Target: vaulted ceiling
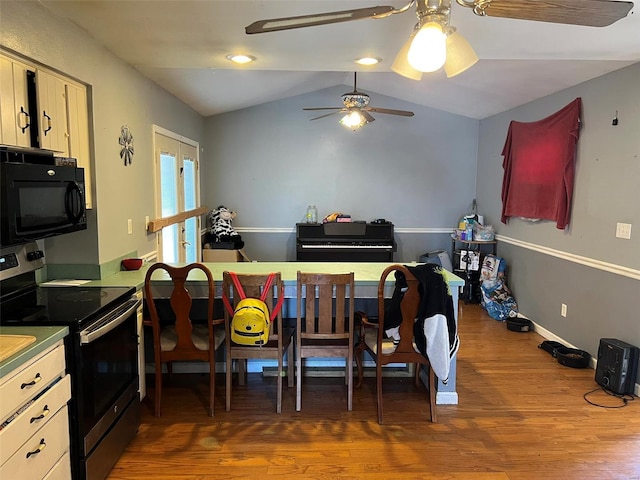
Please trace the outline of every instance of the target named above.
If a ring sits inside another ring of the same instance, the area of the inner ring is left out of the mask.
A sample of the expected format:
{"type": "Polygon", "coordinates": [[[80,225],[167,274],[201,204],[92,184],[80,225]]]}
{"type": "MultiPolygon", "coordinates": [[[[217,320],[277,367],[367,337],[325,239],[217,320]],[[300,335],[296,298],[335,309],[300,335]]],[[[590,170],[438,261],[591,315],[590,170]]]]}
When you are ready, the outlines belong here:
{"type": "Polygon", "coordinates": [[[122,1],[40,0],[52,12],[73,22],[113,53],[204,116],[214,115],[338,85],[345,85],[346,91],[352,87],[353,71],[358,70],[358,90],[387,96],[477,119],[484,118],[640,61],[640,15],[633,9],[627,17],[607,27],[588,27],[478,16],[453,2],[450,21],[475,49],[481,60],[468,71],[448,79],[442,71],[424,75],[421,81],[410,80],[391,72],[390,67],[397,52],[409,36],[416,21],[415,9],[383,19],[370,19],[247,36],[243,28],[256,20],[374,6],[377,2],[399,8],[408,2],[368,0],[343,1],[327,0],[284,1],[280,0],[126,0],[122,1]],[[231,53],[251,54],[258,60],[245,66],[238,66],[225,59],[231,53]],[[355,64],[353,59],[371,55],[383,59],[377,66],[363,67],[355,64]]]}

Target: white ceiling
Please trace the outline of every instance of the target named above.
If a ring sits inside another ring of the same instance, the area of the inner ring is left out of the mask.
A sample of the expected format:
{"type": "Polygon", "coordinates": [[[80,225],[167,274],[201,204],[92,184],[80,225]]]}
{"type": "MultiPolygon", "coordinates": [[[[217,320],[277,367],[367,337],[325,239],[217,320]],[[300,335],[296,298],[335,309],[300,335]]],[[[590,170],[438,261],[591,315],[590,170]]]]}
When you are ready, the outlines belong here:
{"type": "MultiPolygon", "coordinates": [[[[478,16],[453,2],[451,23],[473,46],[481,61],[457,77],[447,79],[442,71],[424,75],[421,81],[409,80],[390,71],[390,65],[416,22],[415,9],[383,19],[359,21],[247,36],[243,28],[256,20],[372,6],[381,3],[399,8],[409,2],[392,0],[260,0],[127,0],[121,1],[39,0],[45,7],[75,23],[120,58],[204,116],[214,115],[338,85],[345,85],[345,92],[351,89],[354,69],[358,71],[358,89],[370,94],[377,93],[461,115],[481,119],[640,61],[640,14],[635,13],[637,6],[622,20],[603,28],[575,26],[478,16]],[[224,57],[230,53],[252,54],[258,61],[243,67],[235,66],[224,57]],[[364,56],[382,57],[382,63],[373,67],[359,67],[352,60],[364,56]]],[[[385,102],[374,106],[390,108],[395,106],[385,102]]]]}

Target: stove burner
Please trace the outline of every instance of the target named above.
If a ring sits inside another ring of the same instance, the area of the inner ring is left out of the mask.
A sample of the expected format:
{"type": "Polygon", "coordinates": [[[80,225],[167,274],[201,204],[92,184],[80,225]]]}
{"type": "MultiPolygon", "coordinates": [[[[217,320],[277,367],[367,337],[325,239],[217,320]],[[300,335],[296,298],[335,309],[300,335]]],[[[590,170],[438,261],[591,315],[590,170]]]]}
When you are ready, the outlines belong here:
{"type": "Polygon", "coordinates": [[[82,290],[75,292],[71,292],[62,294],[55,297],[57,301],[72,302],[91,302],[102,297],[106,297],[107,293],[97,288],[95,289],[88,289],[82,290]]]}

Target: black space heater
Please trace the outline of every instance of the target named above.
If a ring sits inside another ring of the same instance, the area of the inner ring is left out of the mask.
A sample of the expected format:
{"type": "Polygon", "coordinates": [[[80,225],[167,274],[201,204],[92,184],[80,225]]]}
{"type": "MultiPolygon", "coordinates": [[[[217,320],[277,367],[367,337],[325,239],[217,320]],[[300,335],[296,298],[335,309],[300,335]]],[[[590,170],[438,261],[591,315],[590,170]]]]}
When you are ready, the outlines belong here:
{"type": "Polygon", "coordinates": [[[617,394],[621,395],[634,393],[635,382],[637,375],[639,352],[638,348],[622,341],[610,338],[602,338],[599,345],[595,378],[596,382],[603,387],[617,394]]]}

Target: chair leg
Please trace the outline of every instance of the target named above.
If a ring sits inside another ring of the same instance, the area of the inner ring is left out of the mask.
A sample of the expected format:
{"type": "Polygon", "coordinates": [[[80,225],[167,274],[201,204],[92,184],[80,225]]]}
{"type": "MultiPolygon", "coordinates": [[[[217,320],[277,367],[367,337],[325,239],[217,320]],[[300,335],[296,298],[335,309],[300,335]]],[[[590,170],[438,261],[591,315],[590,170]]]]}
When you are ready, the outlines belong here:
{"type": "Polygon", "coordinates": [[[435,373],[429,364],[428,368],[429,386],[430,415],[432,423],[437,423],[436,400],[437,393],[436,388],[437,388],[435,373]]]}
{"type": "Polygon", "coordinates": [[[239,359],[237,360],[238,370],[238,375],[239,385],[243,386],[246,384],[247,376],[247,360],[245,359],[239,359]]]}
{"type": "Polygon", "coordinates": [[[231,403],[232,381],[232,374],[233,368],[231,356],[227,348],[227,352],[225,366],[225,388],[226,392],[225,396],[226,402],[225,408],[227,412],[231,410],[231,403]]]}
{"type": "Polygon", "coordinates": [[[377,361],[376,368],[376,381],[377,385],[376,389],[377,393],[377,400],[378,422],[379,424],[383,424],[383,414],[382,391],[382,365],[377,361]]]}
{"type": "Polygon", "coordinates": [[[214,412],[215,390],[215,358],[211,357],[209,362],[210,366],[210,383],[209,388],[210,386],[209,409],[209,416],[212,417],[214,416],[214,412]]]}
{"type": "Polygon", "coordinates": [[[294,384],[294,349],[293,342],[291,342],[287,350],[287,364],[288,386],[293,388],[294,384]]]}
{"type": "Polygon", "coordinates": [[[161,417],[161,405],[162,383],[162,362],[156,362],[155,371],[155,417],[161,417]]]}
{"type": "Polygon", "coordinates": [[[283,356],[280,356],[278,360],[277,384],[277,397],[276,411],[279,415],[282,410],[282,399],[283,377],[283,356]]]}
{"type": "Polygon", "coordinates": [[[363,350],[360,344],[358,344],[355,349],[354,354],[357,368],[357,372],[358,378],[357,382],[355,385],[356,388],[360,388],[362,386],[363,376],[363,350]]]}
{"type": "Polygon", "coordinates": [[[349,351],[347,359],[347,370],[346,375],[348,395],[348,411],[352,411],[353,405],[353,352],[349,351]]]}
{"type": "Polygon", "coordinates": [[[420,373],[422,366],[419,362],[414,365],[414,383],[416,387],[420,387],[420,373]]]}
{"type": "Polygon", "coordinates": [[[296,354],[296,411],[301,411],[301,396],[302,374],[302,359],[301,354],[299,348],[296,354]]]}

